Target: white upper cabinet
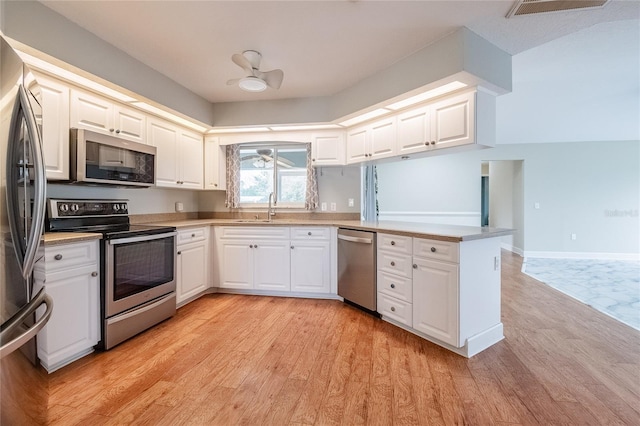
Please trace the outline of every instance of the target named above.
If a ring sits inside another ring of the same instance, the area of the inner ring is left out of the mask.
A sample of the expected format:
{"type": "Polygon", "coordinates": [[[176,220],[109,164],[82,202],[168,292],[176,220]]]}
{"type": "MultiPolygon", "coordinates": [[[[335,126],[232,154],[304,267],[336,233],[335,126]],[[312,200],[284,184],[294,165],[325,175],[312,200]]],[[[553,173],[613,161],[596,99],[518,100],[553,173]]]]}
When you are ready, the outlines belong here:
{"type": "Polygon", "coordinates": [[[438,148],[471,144],[475,143],[475,92],[470,92],[459,95],[434,103],[431,107],[433,120],[431,144],[438,148]]]}
{"type": "Polygon", "coordinates": [[[379,159],[394,156],[396,153],[396,116],[391,116],[370,124],[350,129],[347,132],[347,164],[379,159]]]}
{"type": "Polygon", "coordinates": [[[47,180],[69,180],[69,87],[61,82],[39,73],[34,73],[38,84],[32,93],[36,96],[42,107],[42,140],[46,169],[47,180]]]}
{"type": "Polygon", "coordinates": [[[326,132],[314,134],[312,141],[312,162],[314,166],[345,165],[345,143],[344,132],[340,131],[338,132],[326,132]]]}
{"type": "Polygon", "coordinates": [[[492,95],[479,91],[471,91],[451,96],[439,101],[403,112],[398,115],[398,154],[403,155],[450,147],[476,144],[490,146],[495,145],[495,99],[492,95]]]}
{"type": "Polygon", "coordinates": [[[209,136],[205,138],[204,145],[204,190],[226,190],[226,146],[221,146],[218,137],[209,136]]]}
{"type": "Polygon", "coordinates": [[[146,115],[136,110],[91,93],[77,89],[71,89],[70,124],[72,128],[81,128],[122,138],[141,143],[145,143],[146,115]]]}
{"type": "Polygon", "coordinates": [[[203,144],[202,137],[198,134],[182,128],[163,120],[149,117],[147,133],[149,144],[156,147],[156,185],[162,187],[169,187],[191,189],[203,189],[203,144]]]}
{"type": "Polygon", "coordinates": [[[432,117],[431,108],[424,106],[404,112],[398,115],[397,119],[398,133],[397,131],[398,151],[399,156],[427,150],[429,146],[431,138],[431,119],[432,117]]]}

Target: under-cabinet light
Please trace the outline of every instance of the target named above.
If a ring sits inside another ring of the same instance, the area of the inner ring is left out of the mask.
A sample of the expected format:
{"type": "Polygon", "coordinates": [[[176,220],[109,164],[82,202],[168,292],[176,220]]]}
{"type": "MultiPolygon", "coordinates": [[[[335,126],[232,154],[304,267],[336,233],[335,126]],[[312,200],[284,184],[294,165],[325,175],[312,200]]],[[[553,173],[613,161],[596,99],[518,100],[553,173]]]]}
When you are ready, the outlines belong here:
{"type": "Polygon", "coordinates": [[[317,130],[338,129],[342,128],[336,124],[316,124],[314,125],[302,125],[280,126],[269,126],[270,129],[274,131],[281,131],[302,130],[317,130]]]}
{"type": "Polygon", "coordinates": [[[202,133],[206,132],[206,127],[197,124],[178,116],[159,108],[144,102],[140,101],[132,102],[130,104],[140,109],[153,114],[157,115],[161,117],[180,124],[202,133]]]}
{"type": "Polygon", "coordinates": [[[377,117],[387,114],[391,112],[389,109],[384,108],[380,108],[360,115],[344,121],[339,123],[340,126],[347,127],[364,122],[377,117]]]}
{"type": "Polygon", "coordinates": [[[391,110],[397,110],[416,104],[441,95],[454,91],[467,86],[468,85],[459,81],[455,81],[411,97],[394,103],[385,107],[391,110]]]}
{"type": "Polygon", "coordinates": [[[268,132],[271,130],[267,127],[238,127],[234,128],[213,128],[206,133],[211,134],[216,134],[235,133],[258,132],[268,132]]]}

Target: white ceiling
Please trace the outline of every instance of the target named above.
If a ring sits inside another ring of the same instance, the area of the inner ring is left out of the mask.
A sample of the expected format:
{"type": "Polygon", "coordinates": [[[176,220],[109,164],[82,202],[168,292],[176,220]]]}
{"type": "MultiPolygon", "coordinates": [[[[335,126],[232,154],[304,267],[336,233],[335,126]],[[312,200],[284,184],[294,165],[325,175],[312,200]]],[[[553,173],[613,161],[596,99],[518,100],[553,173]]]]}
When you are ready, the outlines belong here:
{"type": "Polygon", "coordinates": [[[459,1],[376,1],[365,0],[311,1],[47,1],[43,4],[145,64],[151,67],[211,102],[220,102],[329,96],[348,88],[366,77],[386,68],[444,36],[464,26],[513,55],[599,23],[640,18],[640,1],[611,0],[603,9],[553,13],[526,17],[504,18],[515,2],[510,0],[494,1],[481,0],[459,1]],[[268,89],[261,93],[247,93],[234,86],[226,86],[227,79],[243,77],[244,71],[231,62],[231,55],[249,49],[261,51],[263,58],[261,68],[264,72],[276,68],[284,70],[284,82],[279,90],[268,89]]]}

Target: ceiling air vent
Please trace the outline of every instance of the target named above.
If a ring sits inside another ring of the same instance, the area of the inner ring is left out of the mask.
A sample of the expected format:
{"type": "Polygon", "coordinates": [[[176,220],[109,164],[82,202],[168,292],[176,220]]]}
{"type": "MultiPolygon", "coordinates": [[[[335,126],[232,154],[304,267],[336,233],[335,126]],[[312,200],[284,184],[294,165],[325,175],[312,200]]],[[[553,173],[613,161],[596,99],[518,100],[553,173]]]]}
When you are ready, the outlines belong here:
{"type": "Polygon", "coordinates": [[[601,8],[610,0],[518,0],[506,17],[509,18],[516,16],[553,12],[575,10],[580,10],[597,8],[601,8]]]}

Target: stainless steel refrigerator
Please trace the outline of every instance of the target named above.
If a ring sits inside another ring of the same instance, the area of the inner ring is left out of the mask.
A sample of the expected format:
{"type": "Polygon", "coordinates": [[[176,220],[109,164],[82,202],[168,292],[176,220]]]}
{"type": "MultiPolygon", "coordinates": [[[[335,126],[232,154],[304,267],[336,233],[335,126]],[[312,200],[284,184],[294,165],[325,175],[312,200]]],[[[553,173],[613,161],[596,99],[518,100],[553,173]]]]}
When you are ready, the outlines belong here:
{"type": "Polygon", "coordinates": [[[42,237],[44,225],[46,186],[46,178],[41,139],[42,111],[37,98],[39,91],[35,79],[5,39],[0,36],[0,236],[1,240],[0,255],[0,424],[40,424],[45,422],[48,396],[48,383],[44,369],[37,367],[35,337],[49,319],[53,308],[52,300],[43,291],[32,295],[34,265],[42,256],[42,237]]]}

